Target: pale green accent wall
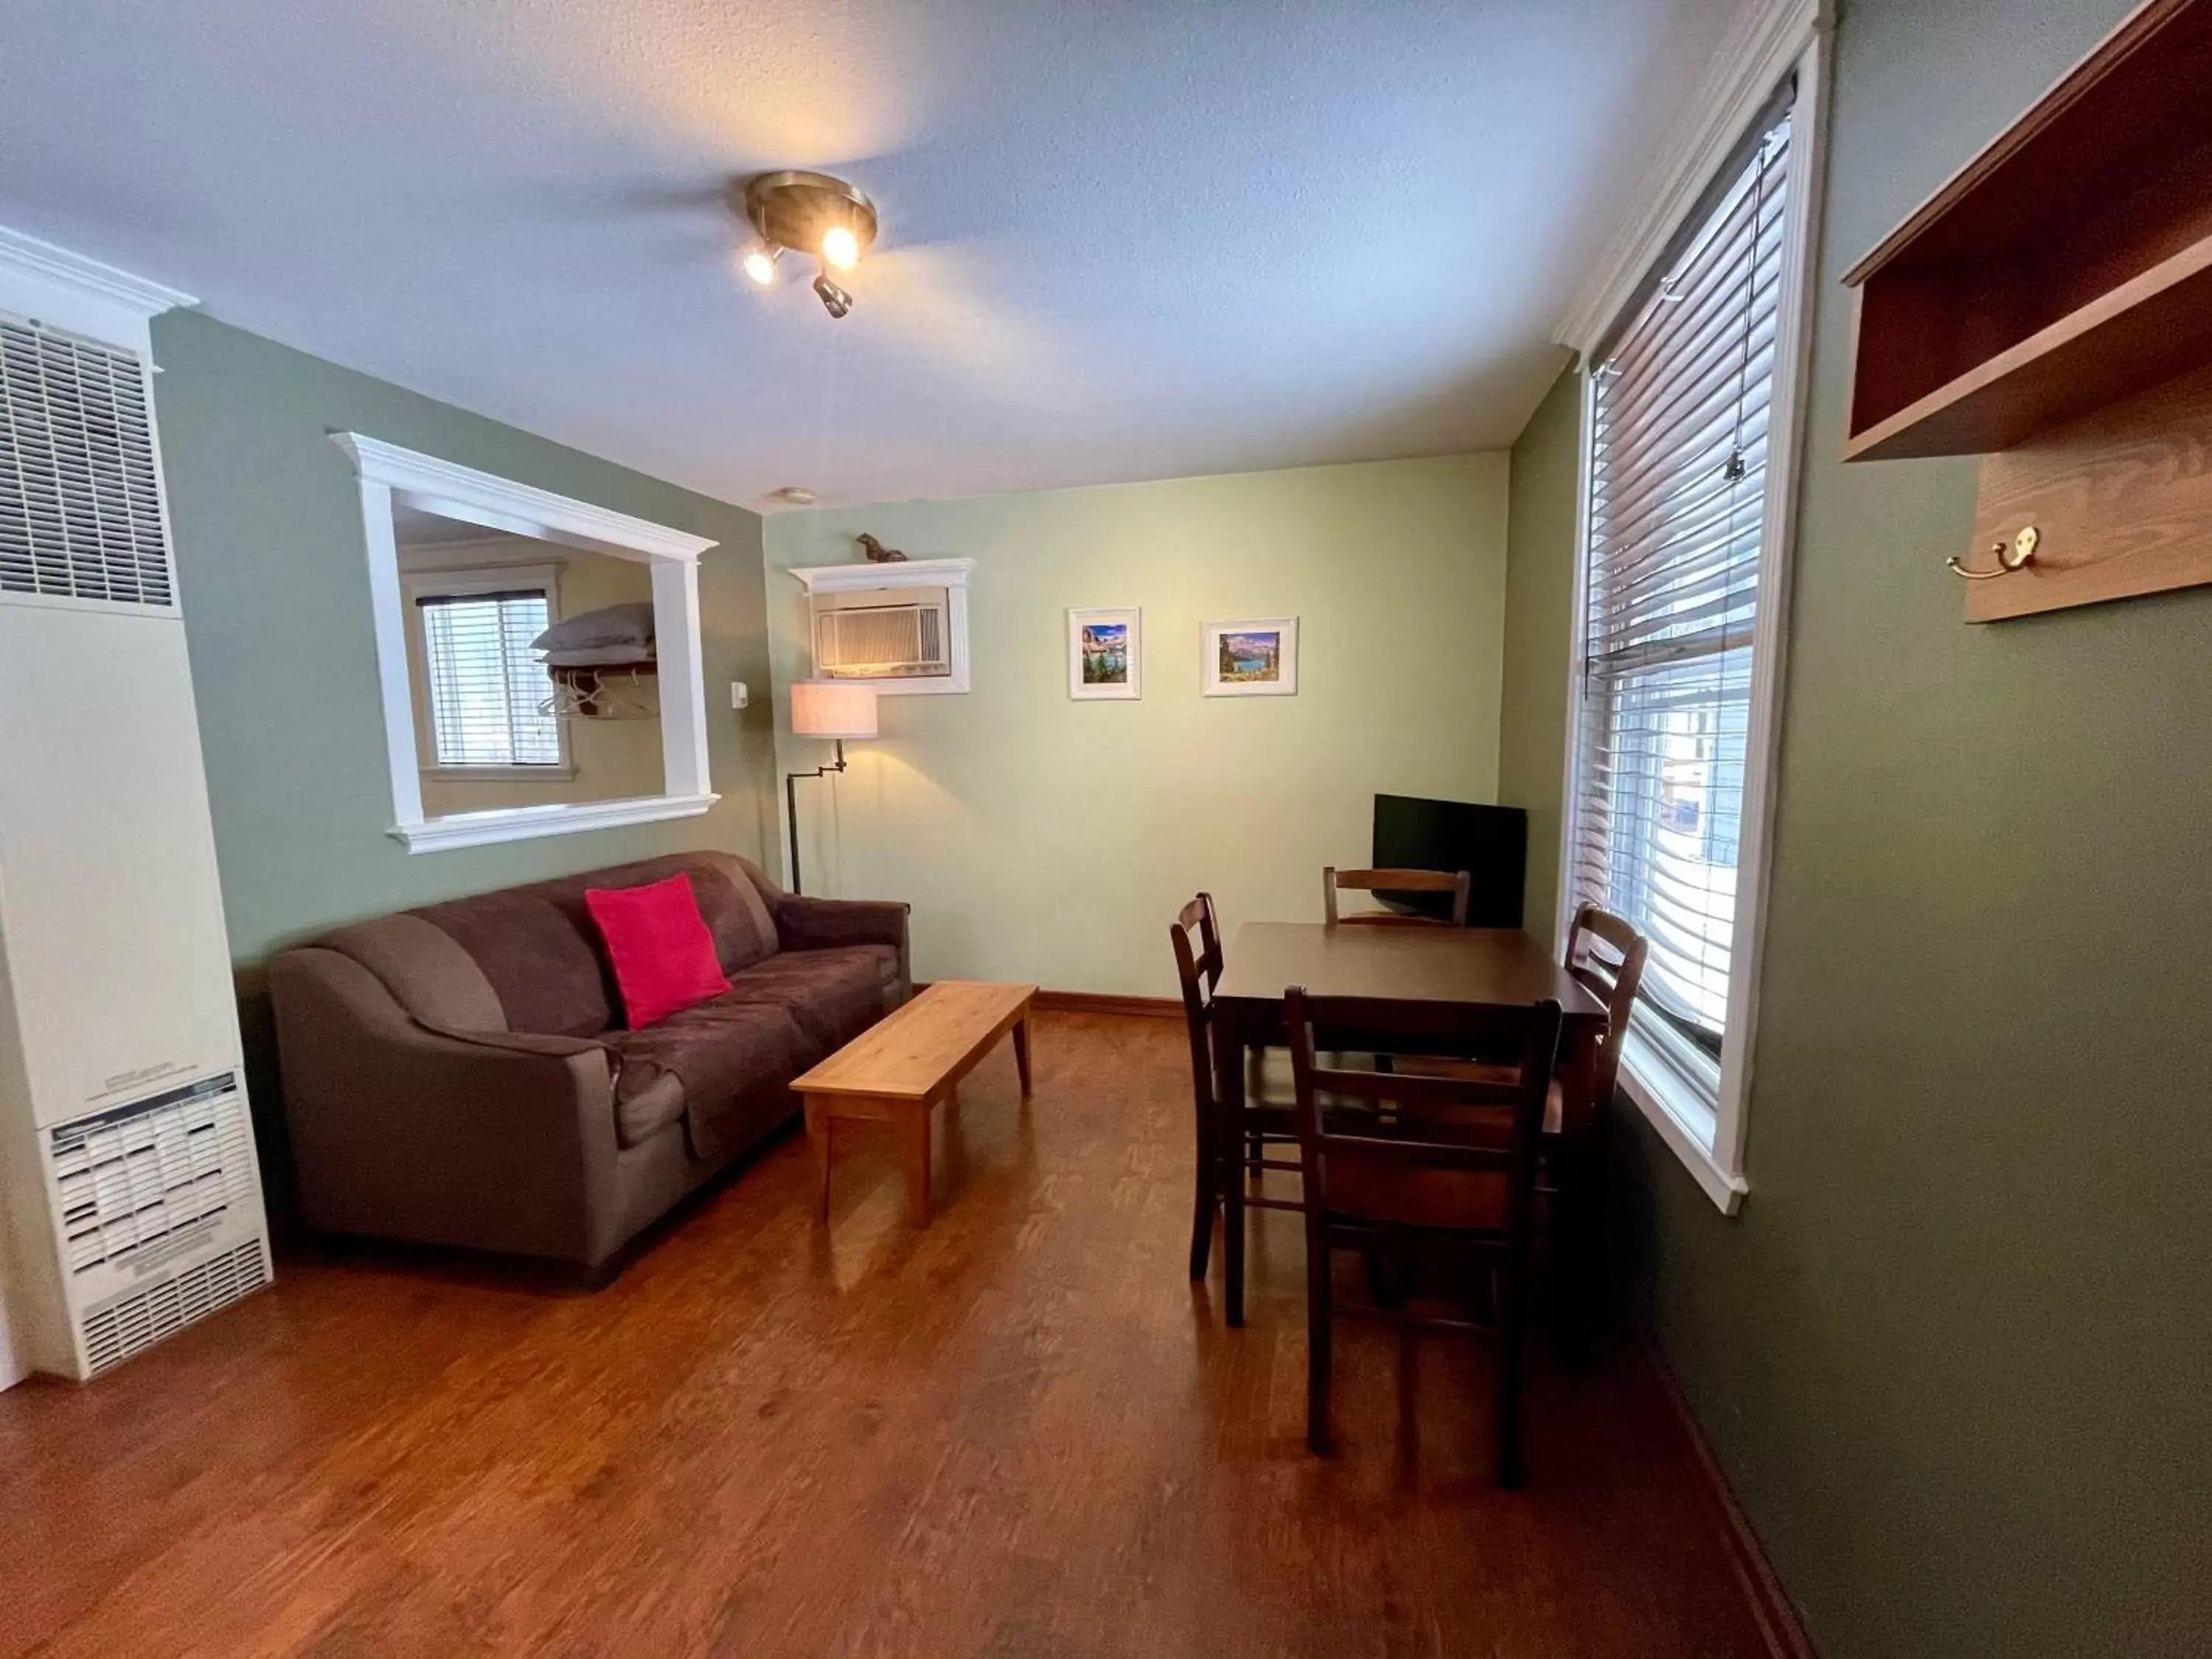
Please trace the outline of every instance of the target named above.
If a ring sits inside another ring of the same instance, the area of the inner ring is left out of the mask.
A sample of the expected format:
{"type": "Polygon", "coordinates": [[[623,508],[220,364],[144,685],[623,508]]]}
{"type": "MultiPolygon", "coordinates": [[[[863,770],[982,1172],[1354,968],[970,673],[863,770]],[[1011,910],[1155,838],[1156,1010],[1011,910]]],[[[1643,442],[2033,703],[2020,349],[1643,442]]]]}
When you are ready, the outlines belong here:
{"type": "Polygon", "coordinates": [[[767,684],[767,647],[757,516],[316,359],[194,313],[171,313],[155,323],[161,445],[232,952],[241,966],[337,923],[407,906],[679,848],[709,845],[752,855],[775,849],[772,737],[765,697],[744,715],[728,710],[727,681],[767,684]],[[356,482],[350,463],[326,434],[349,429],[718,540],[701,562],[701,584],[712,776],[724,799],[703,818],[414,856],[385,833],[392,818],[356,482]]]}
{"type": "Polygon", "coordinates": [[[1571,651],[1581,412],[1581,376],[1571,368],[1560,375],[1512,447],[1504,657],[1499,761],[1499,800],[1528,813],[1526,926],[1540,939],[1555,942],[1567,719],[1566,691],[1571,651]]]}
{"type": "MultiPolygon", "coordinates": [[[[1632,1286],[1826,1659],[1907,1656],[2167,1656],[2212,1648],[2212,1091],[2203,941],[2212,937],[2206,824],[2212,820],[2212,591],[2197,590],[1970,629],[1943,557],[1968,545],[1977,467],[1973,460],[1840,465],[1851,331],[1842,271],[2120,19],[2128,0],[1850,0],[1841,20],[1780,763],[1777,831],[1742,1215],[1724,1219],[1636,1117],[1623,1123],[1622,1240],[1632,1286]]],[[[1572,438],[1565,422],[1533,428],[1516,453],[1516,480],[1565,465],[1572,438]]]]}
{"type": "MultiPolygon", "coordinates": [[[[1178,906],[1202,887],[1214,892],[1227,921],[1319,918],[1321,868],[1369,860],[1372,793],[1384,791],[1486,801],[1495,798],[1504,583],[1507,461],[1495,453],[771,516],[766,526],[769,594],[779,688],[809,672],[803,592],[788,567],[854,562],[862,530],[915,557],[971,556],[972,692],[882,699],[884,738],[848,746],[849,774],[801,786],[802,866],[809,891],[911,901],[918,976],[1033,980],[1054,989],[1164,996],[1175,987],[1165,931],[1178,906]],[[1302,618],[1300,690],[1295,697],[1204,699],[1200,694],[1201,622],[1283,615],[1302,618]],[[1142,702],[1076,703],[1066,696],[1065,610],[1117,604],[1144,607],[1142,702]]],[[[780,724],[787,768],[827,761],[829,744],[792,738],[780,724]]]]}

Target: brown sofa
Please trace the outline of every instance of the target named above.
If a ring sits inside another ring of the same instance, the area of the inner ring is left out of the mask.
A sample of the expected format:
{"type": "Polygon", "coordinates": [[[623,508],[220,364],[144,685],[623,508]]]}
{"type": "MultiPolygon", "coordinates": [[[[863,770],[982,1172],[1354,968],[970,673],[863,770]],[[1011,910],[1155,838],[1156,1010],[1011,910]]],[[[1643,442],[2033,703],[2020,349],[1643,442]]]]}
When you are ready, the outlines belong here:
{"type": "Polygon", "coordinates": [[[816,899],[785,893],[743,858],[707,852],[675,855],[438,904],[351,925],[270,963],[283,1092],[305,1222],[320,1231],[547,1257],[601,1271],[629,1238],[793,1115],[790,1079],[903,1002],[911,992],[905,905],[816,899]],[[687,872],[732,990],[641,1031],[625,1030],[606,957],[583,903],[586,889],[639,885],[687,872]]]}

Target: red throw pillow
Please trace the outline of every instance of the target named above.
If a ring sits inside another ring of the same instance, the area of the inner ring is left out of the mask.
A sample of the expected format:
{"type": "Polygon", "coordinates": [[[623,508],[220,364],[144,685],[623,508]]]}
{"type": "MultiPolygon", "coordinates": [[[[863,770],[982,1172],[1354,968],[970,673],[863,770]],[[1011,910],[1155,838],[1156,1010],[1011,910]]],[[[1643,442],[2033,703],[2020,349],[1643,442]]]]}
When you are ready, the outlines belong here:
{"type": "Polygon", "coordinates": [[[584,900],[606,944],[629,1030],[640,1030],[732,988],[720,968],[710,933],[698,908],[688,876],[680,872],[663,881],[623,890],[586,890],[584,900]]]}

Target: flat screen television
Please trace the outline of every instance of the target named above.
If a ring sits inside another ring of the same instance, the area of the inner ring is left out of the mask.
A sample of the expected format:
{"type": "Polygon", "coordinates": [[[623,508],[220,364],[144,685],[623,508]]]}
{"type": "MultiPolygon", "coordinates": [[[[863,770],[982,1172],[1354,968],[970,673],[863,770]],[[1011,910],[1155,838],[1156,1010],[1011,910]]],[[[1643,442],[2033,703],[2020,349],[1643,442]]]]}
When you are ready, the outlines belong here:
{"type": "MultiPolygon", "coordinates": [[[[1522,927],[1528,820],[1522,809],[1379,793],[1374,799],[1372,867],[1470,872],[1468,924],[1476,927],[1522,927]]],[[[1390,908],[1405,913],[1449,917],[1449,895],[1406,893],[1376,895],[1390,908]]]]}

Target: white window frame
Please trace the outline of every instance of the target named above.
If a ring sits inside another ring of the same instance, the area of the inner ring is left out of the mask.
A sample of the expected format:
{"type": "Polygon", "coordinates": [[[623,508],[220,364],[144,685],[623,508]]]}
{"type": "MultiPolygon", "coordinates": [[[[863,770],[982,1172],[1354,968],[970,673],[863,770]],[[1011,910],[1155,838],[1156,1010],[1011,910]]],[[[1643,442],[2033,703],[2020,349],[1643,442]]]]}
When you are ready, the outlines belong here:
{"type": "Polygon", "coordinates": [[[394,820],[387,831],[413,854],[700,816],[720,799],[710,788],[696,561],[715,542],[417,453],[353,432],[331,434],[355,463],[359,482],[394,820]],[[408,600],[398,562],[392,514],[395,503],[485,527],[648,564],[652,579],[659,676],[665,788],[658,796],[495,809],[426,819],[422,810],[421,750],[408,662],[408,600]]]}
{"type": "Polygon", "coordinates": [[[1582,416],[1563,823],[1559,850],[1558,937],[1564,938],[1574,908],[1572,879],[1589,564],[1589,502],[1595,423],[1592,356],[1634,301],[1669,243],[1711,186],[1778,87],[1794,71],[1796,79],[1770,419],[1770,464],[1765,495],[1729,988],[1718,1091],[1709,1103],[1633,1030],[1622,1047],[1620,1085],[1717,1207],[1733,1216],[1750,1190],[1744,1158],[1767,899],[1790,578],[1808,375],[1813,258],[1825,156],[1831,11],[1826,0],[1770,0],[1746,9],[1693,106],[1693,119],[1662,155],[1644,194],[1646,205],[1601,258],[1556,336],[1580,355],[1582,416]]]}
{"type": "Polygon", "coordinates": [[[426,757],[419,770],[422,778],[453,782],[570,781],[576,777],[567,721],[556,720],[559,759],[556,764],[449,764],[437,760],[434,734],[434,679],[422,601],[499,592],[538,592],[545,599],[549,624],[562,620],[559,592],[560,563],[480,564],[448,569],[402,570],[410,650],[420,653],[423,697],[414,709],[418,752],[426,757]]]}

